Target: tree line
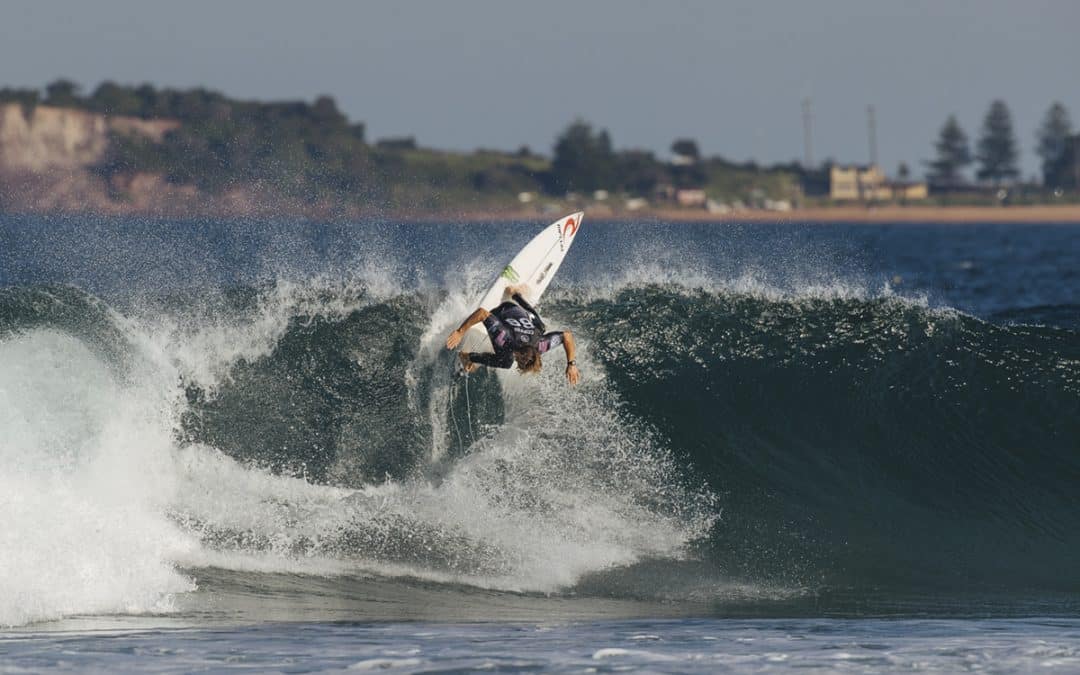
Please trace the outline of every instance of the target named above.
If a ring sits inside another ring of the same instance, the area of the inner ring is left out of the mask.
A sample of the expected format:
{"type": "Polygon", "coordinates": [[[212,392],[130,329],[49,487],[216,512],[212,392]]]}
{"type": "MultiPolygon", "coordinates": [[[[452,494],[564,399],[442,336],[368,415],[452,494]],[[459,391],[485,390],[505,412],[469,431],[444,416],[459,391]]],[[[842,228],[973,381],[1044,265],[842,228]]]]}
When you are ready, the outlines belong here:
{"type": "MultiPolygon", "coordinates": [[[[18,102],[28,109],[39,104],[79,108],[103,114],[175,119],[183,123],[160,143],[135,135],[115,133],[107,155],[95,169],[106,177],[132,171],[158,172],[171,181],[216,191],[247,181],[268,183],[281,192],[304,199],[332,198],[365,202],[402,202],[421,192],[433,208],[480,197],[539,190],[554,196],[603,190],[650,197],[660,188],[708,188],[710,195],[741,199],[764,192],[784,198],[793,181],[827,183],[828,169],[805,167],[796,162],[768,166],[732,162],[718,156],[703,157],[694,139],[678,138],[671,144],[671,161],[639,149],[616,150],[609,132],[580,119],[572,122],[556,137],[549,160],[524,147],[513,153],[478,151],[469,155],[421,149],[413,137],[367,142],[364,123],[350,122],[329,95],[306,101],[262,102],[237,100],[204,88],[180,90],[149,85],[127,86],[105,81],[85,95],[75,83],[61,78],[43,89],[0,89],[0,102],[18,102]]],[[[929,180],[936,189],[961,190],[968,186],[965,170],[977,162],[976,179],[999,185],[1019,178],[1018,147],[1010,110],[998,99],[988,109],[974,151],[954,114],[947,119],[935,144],[935,158],[926,162],[929,180]]],[[[1064,105],[1055,102],[1047,112],[1036,137],[1045,187],[1053,189],[1077,186],[1077,166],[1080,143],[1064,105]]],[[[902,166],[900,178],[907,179],[907,168],[902,166]]]]}
{"type": "MultiPolygon", "coordinates": [[[[936,157],[926,162],[929,182],[938,189],[951,190],[962,189],[968,184],[964,172],[970,165],[977,164],[975,175],[978,180],[998,185],[1019,179],[1020,173],[1018,164],[1019,150],[1010,111],[1004,101],[996,100],[991,103],[983,120],[978,139],[973,153],[967,136],[954,115],[950,115],[942,127],[934,146],[936,157]]],[[[1059,101],[1049,107],[1036,133],[1036,151],[1040,158],[1043,185],[1048,189],[1077,188],[1077,154],[1080,150],[1080,136],[1075,136],[1068,110],[1059,101]]]]}
{"type": "Polygon", "coordinates": [[[560,197],[571,191],[587,195],[600,190],[643,196],[653,195],[658,187],[699,188],[711,184],[720,192],[747,193],[780,182],[772,179],[798,167],[759,167],[754,163],[737,164],[718,157],[704,158],[693,139],[676,139],[671,147],[675,161],[665,160],[646,150],[615,150],[610,134],[582,120],[574,120],[556,137],[549,160],[524,147],[513,153],[478,151],[469,155],[425,150],[411,137],[367,142],[363,123],[351,123],[328,95],[309,103],[302,101],[270,102],[241,101],[204,88],[180,90],[149,85],[128,86],[105,81],[85,95],[76,83],[61,78],[43,89],[0,89],[0,102],[16,102],[28,109],[40,104],[76,108],[109,115],[175,119],[183,123],[158,143],[137,135],[114,132],[106,158],[95,168],[106,177],[135,170],[161,173],[170,181],[218,191],[244,181],[263,181],[291,194],[315,199],[329,196],[358,201],[400,200],[425,189],[445,202],[466,199],[469,194],[503,195],[535,190],[560,197]]]}
{"type": "Polygon", "coordinates": [[[545,183],[546,190],[553,194],[572,192],[590,193],[596,190],[610,190],[635,195],[651,195],[660,187],[669,186],[674,189],[706,187],[734,174],[768,174],[795,173],[792,166],[761,167],[753,163],[735,163],[718,156],[704,158],[694,138],[676,138],[669,148],[673,158],[670,162],[659,158],[652,152],[638,149],[616,150],[607,129],[596,129],[589,123],[580,119],[573,122],[558,136],[554,145],[551,164],[545,183]]]}

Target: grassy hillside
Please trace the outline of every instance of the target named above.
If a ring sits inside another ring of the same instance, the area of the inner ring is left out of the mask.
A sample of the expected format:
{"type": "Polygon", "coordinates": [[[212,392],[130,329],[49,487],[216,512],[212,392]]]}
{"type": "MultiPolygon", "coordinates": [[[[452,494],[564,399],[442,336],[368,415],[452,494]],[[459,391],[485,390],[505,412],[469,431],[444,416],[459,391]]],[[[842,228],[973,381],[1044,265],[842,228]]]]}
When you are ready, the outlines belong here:
{"type": "Polygon", "coordinates": [[[518,205],[518,193],[527,192],[541,196],[534,205],[575,192],[588,201],[595,189],[606,189],[615,199],[607,203],[621,204],[619,197],[644,197],[654,203],[660,194],[671,194],[670,187],[703,187],[713,199],[750,202],[764,198],[792,198],[796,181],[793,173],[732,164],[721,159],[702,159],[688,170],[658,159],[646,151],[614,151],[606,131],[594,134],[586,123],[576,121],[556,142],[552,160],[523,150],[514,153],[480,150],[468,154],[419,148],[413,139],[395,139],[369,144],[363,123],[349,121],[329,96],[311,101],[262,102],[236,100],[206,89],[179,90],[142,85],[134,87],[105,82],[86,96],[73,83],[61,80],[48,85],[44,91],[0,89],[0,102],[17,102],[30,109],[39,104],[74,108],[107,115],[176,120],[181,124],[160,142],[134,133],[112,131],[107,155],[92,170],[112,185],[123,183],[114,178],[141,173],[160,175],[170,184],[196,186],[203,194],[216,195],[242,186],[256,186],[297,204],[337,204],[349,207],[425,210],[510,208],[518,205]]]}

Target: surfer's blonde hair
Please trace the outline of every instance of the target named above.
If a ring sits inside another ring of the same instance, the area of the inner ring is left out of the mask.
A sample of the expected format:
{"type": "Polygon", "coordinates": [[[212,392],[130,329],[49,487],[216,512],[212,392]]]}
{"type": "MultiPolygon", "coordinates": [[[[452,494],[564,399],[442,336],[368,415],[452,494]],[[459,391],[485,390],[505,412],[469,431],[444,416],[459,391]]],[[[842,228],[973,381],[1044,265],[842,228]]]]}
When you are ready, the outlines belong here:
{"type": "Polygon", "coordinates": [[[518,361],[519,370],[521,374],[539,373],[542,366],[540,351],[535,346],[528,345],[515,351],[515,356],[521,357],[518,361]]]}

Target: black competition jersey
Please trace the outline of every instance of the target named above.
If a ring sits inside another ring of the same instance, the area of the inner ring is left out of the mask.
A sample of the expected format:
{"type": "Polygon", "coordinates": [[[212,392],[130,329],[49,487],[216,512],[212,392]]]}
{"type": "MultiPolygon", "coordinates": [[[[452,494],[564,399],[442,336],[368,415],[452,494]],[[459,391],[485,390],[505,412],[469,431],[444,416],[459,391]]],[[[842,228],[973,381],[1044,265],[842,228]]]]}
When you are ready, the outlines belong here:
{"type": "Polygon", "coordinates": [[[492,310],[484,322],[495,353],[494,355],[472,354],[472,361],[495,367],[510,368],[513,364],[513,351],[526,346],[534,346],[541,354],[563,343],[563,332],[544,333],[545,325],[533,308],[519,295],[514,295],[515,302],[505,302],[492,310]]]}
{"type": "MultiPolygon", "coordinates": [[[[513,302],[505,302],[490,313],[495,319],[491,324],[485,323],[488,328],[489,335],[496,337],[492,330],[493,326],[500,333],[505,333],[504,340],[513,349],[517,349],[527,346],[536,346],[541,337],[544,326],[539,317],[513,302]]],[[[493,343],[497,350],[500,346],[493,343]]]]}

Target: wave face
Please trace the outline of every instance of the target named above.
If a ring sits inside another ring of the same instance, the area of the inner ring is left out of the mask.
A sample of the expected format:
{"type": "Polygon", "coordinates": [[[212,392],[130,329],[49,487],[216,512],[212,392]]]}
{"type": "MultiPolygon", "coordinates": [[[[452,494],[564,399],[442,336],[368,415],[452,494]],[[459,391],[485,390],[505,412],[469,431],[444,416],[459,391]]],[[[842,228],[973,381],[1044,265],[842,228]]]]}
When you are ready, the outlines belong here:
{"type": "Polygon", "coordinates": [[[311,280],[194,294],[173,293],[120,311],[76,287],[43,285],[0,288],[0,506],[7,515],[0,537],[0,624],[15,625],[76,614],[166,612],[196,585],[200,569],[404,577],[507,591],[704,601],[769,599],[825,589],[1080,589],[1073,567],[1079,553],[1080,341],[1071,329],[997,324],[905,299],[822,288],[802,294],[736,286],[622,283],[600,291],[551,293],[544,311],[578,335],[585,385],[564,386],[561,355],[550,355],[540,377],[485,373],[459,379],[440,341],[468,310],[467,297],[436,290],[400,290],[392,284],[311,280]]]}
{"type": "Polygon", "coordinates": [[[722,568],[745,575],[816,576],[833,585],[964,588],[983,583],[1007,588],[1036,587],[1076,591],[1080,583],[1071,565],[1080,553],[1080,500],[1080,341],[1075,331],[1056,328],[990,324],[960,313],[888,297],[869,299],[827,293],[801,298],[645,286],[623,288],[610,297],[562,302],[559,310],[594,337],[588,345],[636,416],[660,432],[681,462],[696,469],[719,495],[724,515],[715,527],[707,552],[722,568]]]}

